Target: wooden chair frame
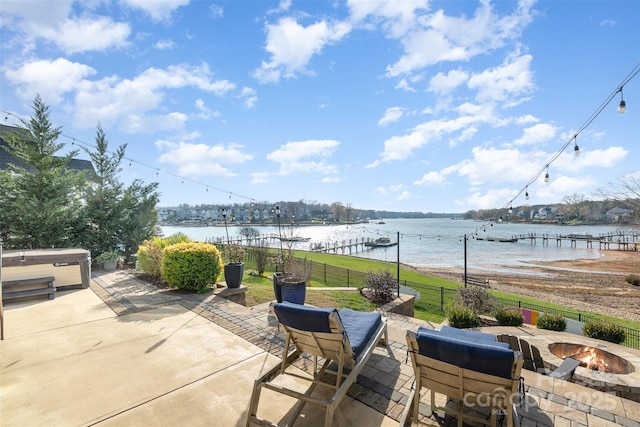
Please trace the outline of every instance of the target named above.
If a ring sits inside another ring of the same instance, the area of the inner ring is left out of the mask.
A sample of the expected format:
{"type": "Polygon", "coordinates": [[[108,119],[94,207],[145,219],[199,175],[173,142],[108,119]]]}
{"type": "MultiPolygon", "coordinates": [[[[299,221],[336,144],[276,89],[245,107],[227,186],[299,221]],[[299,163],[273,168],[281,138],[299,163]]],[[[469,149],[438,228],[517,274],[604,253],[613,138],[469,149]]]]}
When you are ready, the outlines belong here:
{"type": "MultiPolygon", "coordinates": [[[[336,311],[328,316],[331,332],[311,332],[280,324],[286,333],[286,339],[283,351],[282,362],[275,366],[255,381],[246,425],[249,427],[252,423],[265,426],[276,426],[271,421],[257,417],[261,389],[265,388],[300,400],[293,408],[288,426],[293,425],[307,402],[326,409],[324,427],[331,427],[335,410],[367,362],[374,349],[381,340],[388,345],[388,336],[386,320],[383,316],[382,321],[358,357],[355,357],[348,337],[336,311]],[[313,378],[287,371],[290,366],[303,356],[303,352],[313,356],[313,378]],[[310,382],[310,387],[304,393],[284,387],[273,382],[279,375],[287,375],[310,382]],[[311,395],[318,385],[333,389],[335,393],[328,399],[322,399],[311,395]],[[335,374],[335,382],[331,383],[326,381],[326,374],[335,374]],[[333,360],[337,363],[337,370],[332,370],[328,367],[333,360]],[[325,360],[318,371],[318,357],[325,360]],[[353,367],[348,373],[344,372],[344,367],[353,367]],[[292,346],[294,350],[290,353],[292,346]]],[[[275,313],[272,302],[271,309],[275,313]]]]}
{"type": "Polygon", "coordinates": [[[406,337],[409,352],[415,374],[415,385],[408,398],[408,402],[400,421],[400,426],[404,427],[408,421],[419,423],[418,417],[420,400],[420,393],[423,388],[429,389],[431,394],[431,411],[440,410],[457,417],[457,427],[462,427],[464,420],[496,426],[497,422],[496,416],[497,410],[501,410],[506,414],[507,426],[512,427],[517,419],[515,415],[514,402],[517,398],[523,359],[521,353],[514,351],[514,360],[511,370],[511,378],[504,378],[462,368],[458,366],[420,354],[416,333],[408,330],[406,337]],[[465,412],[465,403],[480,404],[486,406],[488,401],[491,413],[489,420],[465,412]],[[440,393],[458,400],[457,411],[446,407],[438,407],[435,402],[435,393],[440,393]]]}

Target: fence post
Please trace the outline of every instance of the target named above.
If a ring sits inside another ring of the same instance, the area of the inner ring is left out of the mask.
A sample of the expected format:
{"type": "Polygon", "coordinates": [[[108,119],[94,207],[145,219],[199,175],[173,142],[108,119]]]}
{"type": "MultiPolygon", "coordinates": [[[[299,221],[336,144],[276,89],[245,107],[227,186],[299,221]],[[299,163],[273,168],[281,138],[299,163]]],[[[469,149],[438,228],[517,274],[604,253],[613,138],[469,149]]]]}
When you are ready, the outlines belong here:
{"type": "Polygon", "coordinates": [[[441,287],[441,293],[440,291],[441,296],[440,300],[440,311],[444,311],[444,287],[441,287]]]}
{"type": "Polygon", "coordinates": [[[351,270],[347,269],[347,287],[350,287],[350,271],[351,270]]]}
{"type": "Polygon", "coordinates": [[[323,271],[324,278],[324,282],[326,285],[327,281],[327,265],[328,264],[324,263],[324,273],[323,271]]]}

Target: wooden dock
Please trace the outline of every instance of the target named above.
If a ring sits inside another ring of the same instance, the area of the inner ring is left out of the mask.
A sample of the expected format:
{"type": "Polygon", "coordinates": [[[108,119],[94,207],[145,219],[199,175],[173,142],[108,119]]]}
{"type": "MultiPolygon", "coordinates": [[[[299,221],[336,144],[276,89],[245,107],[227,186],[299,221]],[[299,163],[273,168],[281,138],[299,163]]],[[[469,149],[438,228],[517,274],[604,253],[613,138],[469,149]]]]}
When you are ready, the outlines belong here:
{"type": "Polygon", "coordinates": [[[578,247],[579,244],[584,244],[588,248],[594,248],[594,243],[598,244],[599,249],[604,250],[639,251],[640,236],[638,232],[627,233],[621,232],[617,233],[600,234],[596,236],[581,234],[569,234],[563,235],[559,234],[553,235],[532,233],[513,236],[514,239],[523,240],[529,240],[531,244],[537,244],[541,242],[543,246],[548,246],[550,242],[555,242],[556,246],[561,247],[563,243],[569,242],[570,247],[578,247]]]}

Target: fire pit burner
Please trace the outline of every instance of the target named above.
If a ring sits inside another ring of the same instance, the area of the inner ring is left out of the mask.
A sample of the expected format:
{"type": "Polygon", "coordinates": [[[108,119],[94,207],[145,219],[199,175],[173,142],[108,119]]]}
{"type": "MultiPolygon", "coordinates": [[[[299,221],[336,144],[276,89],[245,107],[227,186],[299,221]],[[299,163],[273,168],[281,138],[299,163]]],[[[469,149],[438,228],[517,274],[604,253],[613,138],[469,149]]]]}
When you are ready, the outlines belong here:
{"type": "Polygon", "coordinates": [[[550,352],[556,356],[562,359],[569,357],[578,360],[583,367],[605,373],[622,374],[634,373],[634,369],[633,365],[623,358],[604,350],[594,347],[570,343],[553,343],[548,346],[550,352]]]}

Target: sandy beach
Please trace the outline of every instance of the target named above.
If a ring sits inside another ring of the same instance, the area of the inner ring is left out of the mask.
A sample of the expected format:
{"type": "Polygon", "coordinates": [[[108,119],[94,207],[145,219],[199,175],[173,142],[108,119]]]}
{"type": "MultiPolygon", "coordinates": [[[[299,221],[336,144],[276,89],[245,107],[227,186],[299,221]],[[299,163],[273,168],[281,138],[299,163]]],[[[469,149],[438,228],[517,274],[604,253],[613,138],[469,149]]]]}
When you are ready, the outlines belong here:
{"type": "MultiPolygon", "coordinates": [[[[603,314],[640,322],[640,286],[632,286],[624,280],[630,274],[640,275],[640,251],[602,251],[602,256],[598,259],[584,259],[565,261],[533,262],[506,272],[501,268],[494,272],[484,273],[480,275],[489,279],[491,288],[517,295],[530,297],[571,308],[603,314]]],[[[420,268],[420,270],[432,275],[455,281],[460,281],[462,271],[458,269],[438,269],[420,268]]]]}

